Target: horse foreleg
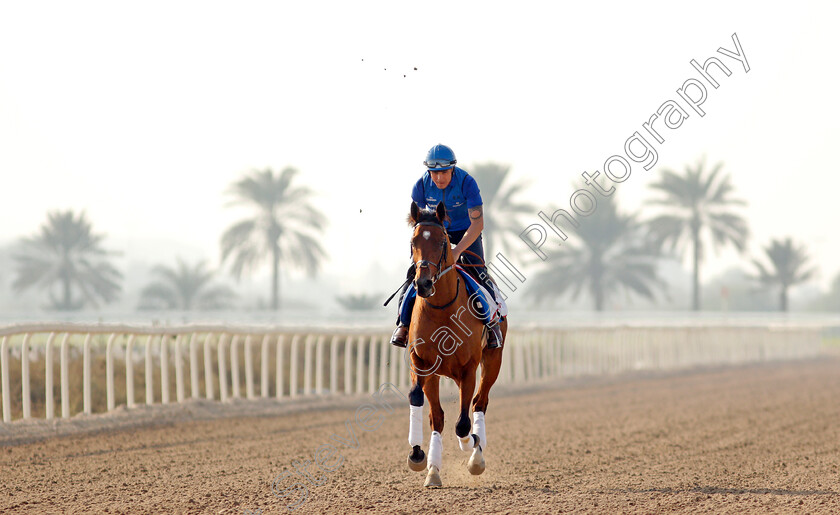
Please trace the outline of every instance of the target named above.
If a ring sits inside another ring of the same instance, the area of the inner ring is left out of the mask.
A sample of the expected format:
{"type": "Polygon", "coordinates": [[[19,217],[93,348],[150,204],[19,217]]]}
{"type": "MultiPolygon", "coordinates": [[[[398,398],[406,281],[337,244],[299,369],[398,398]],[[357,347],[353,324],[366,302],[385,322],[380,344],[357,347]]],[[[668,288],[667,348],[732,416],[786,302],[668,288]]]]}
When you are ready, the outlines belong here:
{"type": "Polygon", "coordinates": [[[414,379],[414,383],[409,393],[410,411],[410,420],[408,441],[410,446],[412,446],[412,451],[409,455],[407,460],[409,468],[414,471],[421,471],[426,469],[427,463],[427,458],[421,447],[423,439],[422,414],[423,408],[424,396],[422,388],[424,382],[425,376],[418,376],[412,372],[414,379]]]}
{"type": "Polygon", "coordinates": [[[433,375],[425,378],[423,386],[423,391],[430,404],[430,423],[432,430],[429,447],[428,471],[424,486],[429,487],[438,487],[442,485],[439,473],[442,467],[442,447],[441,432],[444,426],[444,413],[440,404],[439,393],[439,376],[433,375]]]}

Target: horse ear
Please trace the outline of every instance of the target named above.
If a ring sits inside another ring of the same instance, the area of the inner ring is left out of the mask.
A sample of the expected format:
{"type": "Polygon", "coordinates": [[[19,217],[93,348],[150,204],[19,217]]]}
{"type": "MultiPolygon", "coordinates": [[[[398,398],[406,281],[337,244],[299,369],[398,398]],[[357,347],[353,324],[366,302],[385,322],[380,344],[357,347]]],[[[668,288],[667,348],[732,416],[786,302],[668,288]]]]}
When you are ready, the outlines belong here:
{"type": "Polygon", "coordinates": [[[413,201],[411,205],[409,219],[409,224],[416,224],[419,218],[419,208],[417,204],[413,201]]]}
{"type": "Polygon", "coordinates": [[[446,218],[446,208],[443,202],[439,202],[437,205],[436,212],[437,217],[440,223],[443,224],[443,223],[446,218]]]}

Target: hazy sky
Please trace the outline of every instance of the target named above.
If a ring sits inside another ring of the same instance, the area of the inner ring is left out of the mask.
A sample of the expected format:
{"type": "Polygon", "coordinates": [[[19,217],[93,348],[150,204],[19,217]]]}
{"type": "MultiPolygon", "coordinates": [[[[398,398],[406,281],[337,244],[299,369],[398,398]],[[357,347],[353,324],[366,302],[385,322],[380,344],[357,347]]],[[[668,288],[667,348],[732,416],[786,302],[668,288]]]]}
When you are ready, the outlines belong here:
{"type": "MultiPolygon", "coordinates": [[[[566,206],[584,171],[600,170],[606,158],[623,152],[624,142],[689,78],[700,77],[688,62],[718,56],[733,72],[728,78],[714,71],[721,87],[709,90],[703,118],[691,111],[680,129],[664,131],[657,166],[647,172],[637,165],[616,194],[624,209],[638,209],[650,195],[646,187],[664,166],[681,170],[705,155],[710,165],[722,160],[747,208],[753,236],[748,251],[755,256],[771,237],[791,236],[808,247],[820,266],[823,286],[840,270],[837,145],[840,135],[838,4],[805,2],[775,7],[766,2],[641,3],[385,2],[274,2],[19,2],[0,6],[0,244],[35,232],[49,209],[85,209],[97,230],[108,234],[107,244],[131,259],[173,263],[176,255],[218,263],[218,236],[243,213],[225,207],[224,189],[248,169],[291,165],[301,169],[300,181],[319,191],[315,203],[331,220],[323,243],[332,259],[325,267],[328,274],[348,273],[342,291],[364,290],[377,269],[394,275],[406,265],[408,230],[404,223],[411,185],[424,171],[421,163],[428,148],[440,141],[454,148],[461,165],[490,160],[512,164],[514,177],[531,181],[524,198],[543,208],[566,206]],[[719,47],[735,50],[731,34],[737,33],[751,70],[716,52],[719,47]]],[[[708,261],[706,278],[739,261],[729,250],[708,261]]]]}

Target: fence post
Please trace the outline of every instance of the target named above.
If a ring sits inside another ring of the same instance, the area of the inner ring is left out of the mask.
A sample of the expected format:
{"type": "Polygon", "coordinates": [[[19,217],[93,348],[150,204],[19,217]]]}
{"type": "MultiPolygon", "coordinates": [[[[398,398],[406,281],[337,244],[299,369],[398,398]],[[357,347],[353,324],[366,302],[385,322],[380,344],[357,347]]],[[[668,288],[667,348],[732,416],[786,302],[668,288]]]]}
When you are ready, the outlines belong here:
{"type": "Polygon", "coordinates": [[[345,366],[344,383],[344,389],[343,393],[347,395],[352,393],[352,358],[353,356],[352,351],[354,338],[349,335],[345,338],[344,349],[345,366]]]}
{"type": "Polygon", "coordinates": [[[46,344],[45,355],[45,410],[46,420],[54,419],[53,373],[53,342],[56,335],[54,332],[51,332],[48,337],[46,344]]]}
{"type": "Polygon", "coordinates": [[[234,334],[230,346],[231,374],[231,397],[234,399],[240,398],[240,383],[238,351],[238,345],[240,335],[234,334]]]}
{"type": "Polygon", "coordinates": [[[115,407],[113,356],[113,350],[114,340],[116,339],[117,333],[111,333],[107,341],[106,348],[106,399],[107,411],[112,411],[115,407]]]}
{"type": "Polygon", "coordinates": [[[227,381],[226,358],[225,347],[227,343],[228,334],[222,332],[217,349],[219,375],[220,393],[220,399],[223,403],[228,399],[227,381]]]}
{"type": "Polygon", "coordinates": [[[376,369],[377,355],[376,348],[377,336],[371,336],[369,343],[369,351],[368,374],[368,393],[373,394],[376,392],[376,369]]]}
{"type": "Polygon", "coordinates": [[[194,332],[191,336],[189,344],[190,368],[191,390],[191,399],[198,399],[200,395],[198,356],[198,334],[194,332]]]}
{"type": "Polygon", "coordinates": [[[323,391],[323,376],[324,358],[325,336],[321,334],[318,338],[316,346],[315,373],[315,395],[322,395],[323,391]]]}
{"type": "Polygon", "coordinates": [[[91,333],[87,333],[83,345],[83,412],[88,415],[91,414],[91,375],[90,352],[90,345],[91,333]]]}
{"type": "Polygon", "coordinates": [[[133,344],[136,338],[135,334],[130,334],[126,344],[126,353],[125,357],[126,371],[126,406],[131,409],[135,404],[134,394],[133,363],[133,344]]]}
{"type": "Polygon", "coordinates": [[[365,343],[366,337],[360,336],[357,338],[356,365],[356,384],[355,393],[359,394],[363,392],[363,382],[364,384],[363,368],[365,353],[365,343]]]}
{"type": "Polygon", "coordinates": [[[297,397],[298,377],[298,358],[300,342],[300,335],[295,334],[292,339],[290,354],[290,397],[297,397]]]}
{"type": "Polygon", "coordinates": [[[312,368],[314,345],[314,336],[310,334],[305,337],[304,366],[304,384],[303,395],[308,395],[312,393],[312,368]]]}
{"type": "Polygon", "coordinates": [[[283,395],[284,371],[284,352],[286,335],[279,335],[276,345],[276,398],[281,399],[283,395]]]}
{"type": "Polygon", "coordinates": [[[169,356],[169,339],[168,335],[163,335],[160,344],[161,377],[161,403],[166,404],[170,403],[168,374],[169,356]]]}
{"type": "Polygon", "coordinates": [[[175,356],[176,388],[176,398],[178,403],[184,402],[185,393],[183,371],[182,346],[183,335],[179,333],[176,337],[174,348],[175,356]]]}
{"type": "Polygon", "coordinates": [[[61,373],[60,377],[61,385],[62,413],[62,418],[69,418],[70,414],[69,395],[69,374],[68,351],[70,333],[66,333],[62,341],[60,349],[61,373]]]}
{"type": "Polygon", "coordinates": [[[11,422],[11,405],[10,384],[9,363],[8,340],[8,336],[3,336],[0,342],[0,368],[3,370],[0,372],[2,385],[3,422],[7,423],[11,422]]]}
{"type": "Polygon", "coordinates": [[[252,336],[248,335],[245,340],[245,365],[246,387],[246,396],[248,400],[255,398],[253,375],[253,364],[252,341],[252,336]]]}
{"type": "Polygon", "coordinates": [[[337,395],[338,381],[338,349],[339,335],[335,334],[333,337],[330,344],[330,395],[337,395]]]}
{"type": "Polygon", "coordinates": [[[30,376],[29,357],[29,345],[28,345],[31,335],[25,332],[21,346],[21,369],[22,403],[22,415],[24,420],[31,418],[30,376]]]}
{"type": "Polygon", "coordinates": [[[212,351],[212,333],[207,332],[204,342],[204,365],[205,387],[205,397],[210,400],[214,399],[212,351]]]}
{"type": "Polygon", "coordinates": [[[153,375],[152,352],[152,345],[154,336],[150,334],[146,342],[145,353],[145,383],[146,405],[150,405],[154,403],[153,388],[153,375]]]}
{"type": "Polygon", "coordinates": [[[377,385],[377,392],[380,385],[387,383],[388,381],[388,372],[389,350],[390,344],[388,339],[384,338],[380,338],[380,352],[379,381],[377,385]]]}
{"type": "Polygon", "coordinates": [[[261,344],[261,372],[260,376],[261,382],[261,398],[269,398],[269,351],[270,335],[265,334],[261,344]]]}

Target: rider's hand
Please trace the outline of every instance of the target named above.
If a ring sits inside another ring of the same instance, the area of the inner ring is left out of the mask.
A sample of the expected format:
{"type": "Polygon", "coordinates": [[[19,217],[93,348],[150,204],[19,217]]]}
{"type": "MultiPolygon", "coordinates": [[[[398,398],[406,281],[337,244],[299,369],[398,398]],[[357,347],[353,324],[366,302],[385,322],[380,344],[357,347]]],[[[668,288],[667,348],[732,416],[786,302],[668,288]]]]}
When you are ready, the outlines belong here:
{"type": "Polygon", "coordinates": [[[454,261],[454,263],[458,263],[460,258],[461,252],[454,249],[453,249],[452,253],[454,261]]]}

